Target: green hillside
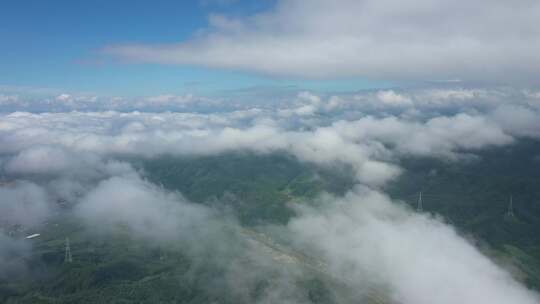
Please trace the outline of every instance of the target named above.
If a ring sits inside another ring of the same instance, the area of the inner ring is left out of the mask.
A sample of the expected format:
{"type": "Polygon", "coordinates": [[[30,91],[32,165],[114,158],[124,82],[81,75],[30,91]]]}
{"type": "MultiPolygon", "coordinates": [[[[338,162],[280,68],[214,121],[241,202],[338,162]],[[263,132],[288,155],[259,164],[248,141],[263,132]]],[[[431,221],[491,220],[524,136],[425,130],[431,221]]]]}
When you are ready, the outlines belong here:
{"type": "MultiPolygon", "coordinates": [[[[120,228],[111,235],[91,235],[65,211],[38,228],[42,236],[36,239],[31,256],[20,257],[29,267],[26,272],[0,281],[0,302],[9,304],[20,303],[246,303],[262,297],[280,283],[279,272],[253,277],[250,298],[235,293],[224,285],[226,271],[223,260],[214,263],[216,256],[203,257],[209,262],[202,264],[187,255],[181,245],[169,244],[165,247],[155,243],[136,240],[120,228]],[[64,263],[65,236],[70,238],[73,263],[64,263]]],[[[455,225],[463,235],[472,235],[487,253],[503,264],[511,263],[515,267],[514,274],[533,288],[540,289],[540,164],[536,153],[540,150],[540,143],[525,142],[508,148],[494,149],[479,154],[479,159],[462,162],[448,162],[432,159],[406,159],[400,164],[408,170],[385,189],[393,197],[415,206],[418,192],[423,191],[424,212],[439,214],[455,225]],[[514,200],[514,217],[505,217],[510,194],[514,200]]],[[[301,255],[257,237],[251,228],[264,223],[286,223],[295,213],[287,203],[292,200],[310,198],[324,191],[341,195],[354,185],[351,172],[345,168],[322,168],[299,162],[293,157],[283,154],[260,155],[250,154],[227,154],[195,158],[183,157],[163,157],[152,160],[130,160],[148,179],[170,190],[179,191],[189,200],[235,214],[248,233],[241,233],[236,245],[238,251],[228,252],[231,256],[240,255],[246,243],[256,244],[270,255],[289,257],[302,272],[302,276],[295,276],[292,284],[304,293],[301,297],[313,303],[344,303],[358,300],[346,284],[316,269],[301,255]]],[[[375,291],[365,303],[385,303],[384,295],[375,291]]],[[[241,257],[239,261],[247,266],[255,262],[248,257],[241,257]]],[[[285,263],[281,267],[286,270],[292,266],[285,263]]]]}
{"type": "Polygon", "coordinates": [[[406,170],[403,176],[388,186],[386,190],[395,198],[403,200],[416,208],[419,191],[423,192],[423,211],[442,215],[449,222],[458,227],[463,234],[472,235],[480,244],[485,243],[490,249],[494,249],[507,258],[513,259],[523,272],[527,274],[526,280],[529,285],[540,289],[540,195],[540,143],[533,141],[521,141],[520,143],[503,148],[494,148],[478,153],[476,157],[467,161],[448,162],[432,159],[424,159],[411,158],[403,161],[402,165],[406,170]],[[512,195],[514,216],[507,216],[510,197],[512,195]]]}

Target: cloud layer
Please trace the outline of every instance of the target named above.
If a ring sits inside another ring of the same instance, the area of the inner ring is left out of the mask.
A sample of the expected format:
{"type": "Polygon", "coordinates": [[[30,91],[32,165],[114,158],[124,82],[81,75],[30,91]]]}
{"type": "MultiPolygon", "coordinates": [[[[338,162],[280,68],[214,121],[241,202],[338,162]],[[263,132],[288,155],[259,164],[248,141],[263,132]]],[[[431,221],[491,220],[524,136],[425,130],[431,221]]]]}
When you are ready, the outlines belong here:
{"type": "Polygon", "coordinates": [[[343,198],[335,198],[327,197],[323,199],[324,210],[307,208],[301,210],[302,215],[288,224],[298,241],[326,257],[331,272],[358,288],[366,290],[380,285],[389,287],[391,300],[400,303],[416,303],[420,304],[437,303],[443,304],[460,303],[475,303],[487,301],[491,303],[537,303],[538,298],[514,281],[511,276],[484,256],[450,227],[436,219],[414,213],[403,206],[398,205],[380,193],[359,187],[343,198]]]}
{"type": "MultiPolygon", "coordinates": [[[[388,90],[338,95],[318,95],[304,91],[288,101],[234,108],[217,112],[171,112],[107,111],[11,112],[0,114],[0,257],[22,256],[32,248],[4,232],[14,225],[37,227],[57,211],[59,200],[68,202],[77,218],[92,232],[112,233],[120,229],[139,240],[161,244],[181,244],[188,254],[202,263],[211,258],[224,271],[219,283],[247,302],[309,302],[305,295],[292,283],[307,273],[298,258],[267,245],[255,235],[245,231],[230,215],[188,201],[179,193],[173,193],[149,182],[126,161],[131,158],[155,158],[165,154],[197,156],[246,151],[257,153],[286,152],[301,161],[321,166],[348,166],[355,174],[357,186],[343,197],[322,196],[309,204],[295,203],[297,215],[287,226],[260,228],[270,235],[276,231],[297,250],[310,253],[321,273],[339,281],[364,297],[375,290],[401,303],[473,303],[493,301],[528,304],[538,302],[537,295],[524,287],[446,224],[436,218],[412,212],[399,202],[393,202],[382,192],[383,186],[401,173],[400,160],[407,156],[432,157],[455,161],[485,148],[509,145],[524,137],[540,139],[540,107],[535,92],[496,89],[432,88],[406,91],[388,90]],[[256,278],[246,273],[262,273],[273,281],[262,300],[249,298],[256,278]]],[[[0,277],[24,268],[23,263],[13,269],[0,263],[0,277]]],[[[56,102],[74,101],[73,106],[77,109],[76,96],[61,96],[56,102]]],[[[175,99],[169,96],[157,100],[175,99]]]]}
{"type": "Polygon", "coordinates": [[[195,65],[236,70],[242,70],[281,76],[295,76],[307,78],[332,78],[357,76],[380,79],[445,80],[502,81],[537,83],[540,58],[540,34],[537,24],[540,13],[540,5],[534,0],[521,1],[517,4],[504,1],[465,1],[421,0],[410,1],[386,0],[347,0],[333,1],[319,0],[306,2],[299,0],[279,0],[273,10],[252,16],[231,18],[220,15],[210,15],[208,28],[203,30],[191,40],[167,45],[119,45],[106,47],[107,52],[131,61],[168,64],[195,65]]]}

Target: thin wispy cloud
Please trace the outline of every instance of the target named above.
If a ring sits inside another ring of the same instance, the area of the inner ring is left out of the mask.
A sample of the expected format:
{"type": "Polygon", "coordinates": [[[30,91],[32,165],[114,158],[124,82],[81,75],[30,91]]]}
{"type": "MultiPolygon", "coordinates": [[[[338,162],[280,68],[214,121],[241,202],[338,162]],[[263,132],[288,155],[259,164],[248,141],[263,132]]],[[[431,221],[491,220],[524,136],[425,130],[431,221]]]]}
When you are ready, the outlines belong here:
{"type": "Polygon", "coordinates": [[[105,52],[133,62],[187,65],[196,65],[215,68],[238,70],[281,76],[294,76],[306,78],[329,78],[358,76],[377,79],[421,80],[455,80],[491,82],[537,83],[540,58],[540,33],[536,24],[540,13],[540,6],[537,1],[521,1],[517,4],[505,1],[444,1],[440,0],[418,1],[354,1],[350,0],[330,1],[319,0],[315,1],[280,0],[273,10],[246,17],[229,17],[221,15],[210,15],[208,28],[192,39],[172,44],[153,45],[149,44],[128,44],[112,45],[105,48],[105,52]]]}

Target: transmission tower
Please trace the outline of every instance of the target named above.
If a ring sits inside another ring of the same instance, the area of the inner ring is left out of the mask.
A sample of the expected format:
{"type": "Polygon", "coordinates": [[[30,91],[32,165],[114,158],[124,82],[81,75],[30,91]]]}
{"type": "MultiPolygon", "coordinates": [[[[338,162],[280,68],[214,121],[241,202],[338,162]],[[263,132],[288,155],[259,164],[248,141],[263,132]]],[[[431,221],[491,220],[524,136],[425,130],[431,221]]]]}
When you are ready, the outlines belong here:
{"type": "Polygon", "coordinates": [[[65,263],[71,263],[72,261],[72,254],[71,254],[69,238],[66,238],[65,253],[65,263]]]}
{"type": "Polygon", "coordinates": [[[417,211],[419,212],[423,212],[423,207],[422,196],[422,192],[419,192],[419,195],[417,205],[417,211]]]}
{"type": "Polygon", "coordinates": [[[513,198],[514,197],[510,196],[510,201],[508,207],[508,209],[506,215],[509,218],[513,218],[515,217],[513,207],[513,198]]]}

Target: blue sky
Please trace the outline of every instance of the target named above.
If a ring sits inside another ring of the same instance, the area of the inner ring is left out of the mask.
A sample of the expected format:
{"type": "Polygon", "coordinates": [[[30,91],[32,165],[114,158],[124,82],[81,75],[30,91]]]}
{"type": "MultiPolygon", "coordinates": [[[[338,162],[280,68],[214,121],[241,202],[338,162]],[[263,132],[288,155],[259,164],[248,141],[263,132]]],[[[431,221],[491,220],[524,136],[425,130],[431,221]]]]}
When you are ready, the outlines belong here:
{"type": "Polygon", "coordinates": [[[210,94],[220,94],[240,89],[263,87],[295,87],[315,90],[334,91],[346,91],[376,87],[389,86],[390,82],[378,82],[352,78],[333,80],[306,80],[301,78],[264,76],[258,73],[190,66],[168,65],[147,63],[133,64],[104,55],[102,49],[107,46],[126,43],[159,44],[176,43],[188,40],[199,30],[208,26],[208,14],[217,13],[240,18],[272,9],[274,2],[270,0],[255,0],[233,1],[228,0],[186,1],[95,0],[89,1],[55,0],[49,1],[33,0],[5,1],[0,12],[0,85],[52,89],[110,95],[149,95],[166,93],[177,94],[189,93],[210,94]]]}
{"type": "Polygon", "coordinates": [[[234,92],[307,90],[326,93],[358,91],[368,89],[450,85],[461,87],[474,85],[540,88],[540,49],[538,23],[539,2],[529,1],[518,7],[507,1],[488,6],[490,0],[449,2],[444,0],[417,1],[379,0],[206,0],[181,1],[103,0],[84,1],[62,0],[21,0],[3,2],[0,12],[0,93],[7,94],[2,88],[40,92],[45,88],[51,91],[109,96],[148,96],[161,94],[234,95],[234,92]],[[499,20],[514,20],[504,24],[499,20]]]}

